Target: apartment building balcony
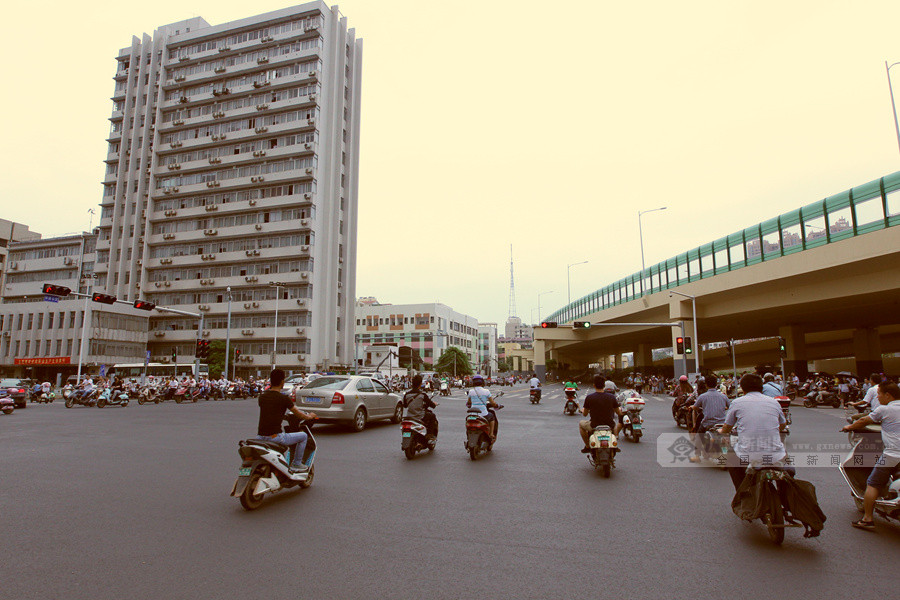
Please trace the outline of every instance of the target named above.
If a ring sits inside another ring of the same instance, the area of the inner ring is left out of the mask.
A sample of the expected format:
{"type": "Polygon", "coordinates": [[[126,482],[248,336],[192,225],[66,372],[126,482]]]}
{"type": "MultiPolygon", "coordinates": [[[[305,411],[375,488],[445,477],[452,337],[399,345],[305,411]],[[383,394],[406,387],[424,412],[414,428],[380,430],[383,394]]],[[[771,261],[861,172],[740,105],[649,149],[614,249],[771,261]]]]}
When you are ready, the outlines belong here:
{"type": "MultiPolygon", "coordinates": [[[[232,79],[237,76],[250,76],[257,72],[261,73],[274,68],[313,58],[321,58],[321,48],[310,48],[309,49],[297,51],[282,55],[268,57],[261,63],[257,60],[247,61],[236,65],[219,67],[188,75],[183,75],[178,80],[174,78],[167,80],[163,87],[168,90],[178,86],[186,86],[202,84],[223,80],[232,79]]],[[[213,60],[221,58],[217,55],[213,60]]]]}
{"type": "MultiPolygon", "coordinates": [[[[299,246],[288,246],[276,248],[265,248],[250,250],[241,250],[225,252],[214,252],[202,254],[188,254],[150,259],[148,266],[152,268],[165,267],[173,268],[177,267],[196,266],[199,258],[199,264],[204,265],[208,263],[218,265],[287,259],[310,256],[312,249],[308,244],[299,246]]],[[[237,237],[246,237],[245,233],[237,237]]],[[[204,240],[195,240],[199,243],[204,240]]],[[[286,230],[290,232],[295,230],[286,230]]]]}
{"type": "Polygon", "coordinates": [[[159,165],[154,173],[157,177],[169,175],[176,172],[181,175],[213,171],[219,171],[233,167],[239,167],[268,162],[278,159],[315,154],[315,143],[300,144],[237,154],[229,154],[218,157],[201,159],[178,163],[168,163],[164,165],[159,165]]]}
{"type": "MultiPolygon", "coordinates": [[[[249,80],[246,84],[240,83],[228,88],[229,92],[224,98],[259,89],[277,89],[289,85],[307,81],[316,81],[318,78],[318,71],[310,71],[293,75],[279,78],[256,85],[249,80]]],[[[162,107],[164,110],[187,105],[222,99],[222,96],[217,96],[211,93],[195,94],[189,97],[185,96],[187,102],[182,102],[181,97],[175,97],[169,100],[164,101],[162,107]]]]}

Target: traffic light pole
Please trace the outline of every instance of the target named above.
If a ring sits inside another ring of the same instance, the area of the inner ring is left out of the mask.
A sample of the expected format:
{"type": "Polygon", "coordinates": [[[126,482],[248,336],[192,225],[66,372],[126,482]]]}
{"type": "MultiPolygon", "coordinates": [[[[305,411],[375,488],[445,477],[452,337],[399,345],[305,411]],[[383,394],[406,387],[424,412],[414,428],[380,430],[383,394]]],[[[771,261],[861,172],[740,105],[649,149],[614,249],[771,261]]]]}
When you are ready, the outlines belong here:
{"type": "Polygon", "coordinates": [[[80,385],[81,381],[82,366],[84,357],[89,306],[88,299],[92,297],[94,278],[91,276],[87,294],[82,294],[78,292],[71,292],[71,295],[82,296],[85,298],[83,315],[82,320],[82,327],[77,374],[76,385],[80,385]]]}

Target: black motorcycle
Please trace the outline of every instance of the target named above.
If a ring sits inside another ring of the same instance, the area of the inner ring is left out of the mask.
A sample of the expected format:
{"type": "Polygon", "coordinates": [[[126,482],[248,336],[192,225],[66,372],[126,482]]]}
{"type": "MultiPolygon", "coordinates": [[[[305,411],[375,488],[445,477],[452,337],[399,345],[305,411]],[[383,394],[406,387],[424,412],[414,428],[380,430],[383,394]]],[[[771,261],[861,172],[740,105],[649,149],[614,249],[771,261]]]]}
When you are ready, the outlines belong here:
{"type": "Polygon", "coordinates": [[[535,388],[530,390],[530,394],[529,397],[532,404],[539,404],[541,397],[541,388],[535,388]]]}

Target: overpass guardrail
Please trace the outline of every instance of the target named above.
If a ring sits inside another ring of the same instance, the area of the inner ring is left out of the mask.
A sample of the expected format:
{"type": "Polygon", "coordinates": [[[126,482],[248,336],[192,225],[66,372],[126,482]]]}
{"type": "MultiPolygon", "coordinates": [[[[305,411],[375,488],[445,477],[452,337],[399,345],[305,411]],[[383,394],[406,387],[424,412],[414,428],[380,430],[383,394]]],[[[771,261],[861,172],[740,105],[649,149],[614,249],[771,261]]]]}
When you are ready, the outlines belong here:
{"type": "Polygon", "coordinates": [[[630,275],[582,297],[548,316],[543,320],[566,323],[592,313],[649,295],[741,268],[900,224],[900,172],[899,171],[749,227],[673,257],[630,275]]]}

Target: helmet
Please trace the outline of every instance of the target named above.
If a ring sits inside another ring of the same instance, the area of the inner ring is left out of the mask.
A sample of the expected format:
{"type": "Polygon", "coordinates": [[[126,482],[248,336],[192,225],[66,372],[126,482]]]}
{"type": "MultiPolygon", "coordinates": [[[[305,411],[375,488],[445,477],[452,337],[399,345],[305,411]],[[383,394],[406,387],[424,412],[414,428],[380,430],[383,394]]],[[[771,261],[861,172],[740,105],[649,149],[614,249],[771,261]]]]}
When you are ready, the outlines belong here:
{"type": "Polygon", "coordinates": [[[679,381],[688,381],[688,377],[686,375],[682,375],[681,377],[680,375],[679,381]]]}
{"type": "Polygon", "coordinates": [[[774,381],[775,378],[773,374],[771,373],[765,373],[763,377],[764,381],[774,381]]]}
{"type": "Polygon", "coordinates": [[[472,377],[472,381],[473,385],[483,385],[485,381],[484,382],[484,378],[480,375],[475,375],[472,377]]]}

